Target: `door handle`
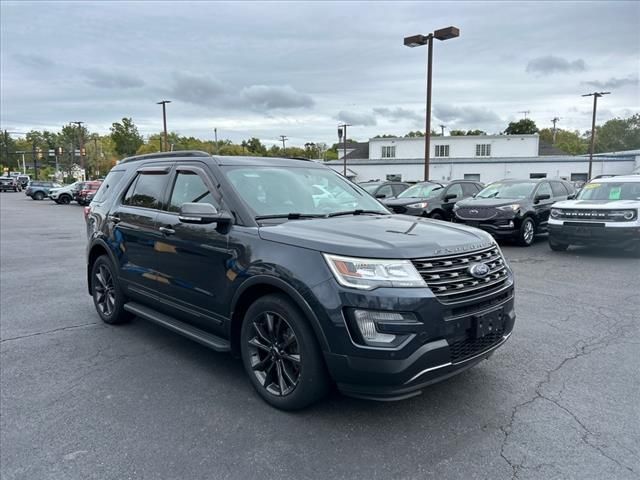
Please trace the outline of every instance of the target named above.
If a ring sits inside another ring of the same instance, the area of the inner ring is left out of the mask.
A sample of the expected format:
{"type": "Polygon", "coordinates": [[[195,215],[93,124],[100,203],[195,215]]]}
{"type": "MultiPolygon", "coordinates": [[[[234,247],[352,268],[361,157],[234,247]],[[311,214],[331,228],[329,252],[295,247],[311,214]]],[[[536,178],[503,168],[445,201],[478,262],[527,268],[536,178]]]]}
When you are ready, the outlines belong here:
{"type": "Polygon", "coordinates": [[[159,231],[166,235],[171,235],[175,234],[175,230],[169,227],[159,227],[159,231]]]}
{"type": "Polygon", "coordinates": [[[108,220],[115,224],[118,224],[121,220],[118,216],[114,215],[108,215],[108,220]]]}

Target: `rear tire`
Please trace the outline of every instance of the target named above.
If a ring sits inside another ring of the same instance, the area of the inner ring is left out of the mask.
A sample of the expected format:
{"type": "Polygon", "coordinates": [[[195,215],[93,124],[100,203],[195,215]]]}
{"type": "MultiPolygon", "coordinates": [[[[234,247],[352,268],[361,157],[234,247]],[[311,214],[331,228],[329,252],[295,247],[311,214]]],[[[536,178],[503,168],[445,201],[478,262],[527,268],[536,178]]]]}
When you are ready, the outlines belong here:
{"type": "Polygon", "coordinates": [[[66,195],[61,195],[59,198],[57,203],[63,204],[66,205],[70,204],[71,200],[70,196],[66,195]]]}
{"type": "Polygon", "coordinates": [[[549,239],[549,246],[552,251],[562,252],[567,250],[569,246],[569,244],[567,244],[559,242],[554,241],[550,236],[549,239]]]}
{"type": "Polygon", "coordinates": [[[129,321],[134,315],[124,310],[124,305],[126,302],[126,298],[121,290],[115,268],[108,256],[102,255],[96,259],[91,270],[91,290],[95,308],[100,317],[105,323],[112,324],[120,324],[129,321]]]}
{"type": "Polygon", "coordinates": [[[39,191],[35,193],[32,198],[35,200],[39,201],[43,200],[44,196],[44,193],[40,191],[39,191]]]}
{"type": "Polygon", "coordinates": [[[258,393],[267,403],[281,410],[296,410],[304,408],[318,401],[326,395],[329,389],[329,380],[321,350],[311,327],[301,311],[285,296],[280,294],[273,294],[259,298],[249,308],[244,318],[240,336],[241,354],[244,366],[252,384],[258,393]]]}
{"type": "Polygon", "coordinates": [[[536,228],[533,219],[528,217],[523,219],[518,235],[517,240],[519,245],[528,247],[532,245],[535,237],[536,228]]]}

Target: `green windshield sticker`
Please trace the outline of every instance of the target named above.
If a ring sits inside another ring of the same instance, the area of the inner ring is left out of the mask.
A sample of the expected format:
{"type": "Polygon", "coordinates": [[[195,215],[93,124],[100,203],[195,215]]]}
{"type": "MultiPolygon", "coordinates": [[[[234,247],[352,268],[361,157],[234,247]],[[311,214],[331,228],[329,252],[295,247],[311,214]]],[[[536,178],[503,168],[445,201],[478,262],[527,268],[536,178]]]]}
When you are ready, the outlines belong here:
{"type": "Polygon", "coordinates": [[[622,187],[618,186],[616,187],[612,187],[610,191],[609,192],[609,200],[620,200],[621,192],[621,188],[622,187]]]}

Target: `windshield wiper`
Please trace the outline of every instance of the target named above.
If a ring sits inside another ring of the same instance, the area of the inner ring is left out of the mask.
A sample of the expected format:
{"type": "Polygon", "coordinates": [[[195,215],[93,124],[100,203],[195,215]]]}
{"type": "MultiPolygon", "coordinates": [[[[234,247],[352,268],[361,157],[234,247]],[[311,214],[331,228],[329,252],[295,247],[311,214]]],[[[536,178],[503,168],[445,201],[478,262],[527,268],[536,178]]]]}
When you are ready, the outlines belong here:
{"type": "Polygon", "coordinates": [[[377,210],[369,210],[358,209],[354,210],[348,211],[343,211],[330,213],[326,215],[327,218],[332,217],[347,215],[351,215],[372,214],[379,214],[388,215],[390,212],[386,212],[377,210]]]}
{"type": "Polygon", "coordinates": [[[322,214],[305,214],[292,212],[285,214],[261,215],[255,217],[255,220],[276,219],[286,219],[291,220],[307,218],[320,218],[326,216],[322,214]]]}

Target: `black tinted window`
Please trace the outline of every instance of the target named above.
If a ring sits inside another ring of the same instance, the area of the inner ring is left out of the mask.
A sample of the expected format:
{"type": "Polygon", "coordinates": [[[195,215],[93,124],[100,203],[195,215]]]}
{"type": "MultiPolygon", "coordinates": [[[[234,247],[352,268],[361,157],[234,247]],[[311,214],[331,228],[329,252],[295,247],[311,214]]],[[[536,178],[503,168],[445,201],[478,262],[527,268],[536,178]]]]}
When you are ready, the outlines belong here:
{"type": "Polygon", "coordinates": [[[550,196],[550,198],[553,197],[553,193],[549,185],[549,183],[545,182],[539,186],[537,190],[536,195],[545,195],[545,194],[550,196]]]}
{"type": "Polygon", "coordinates": [[[560,182],[551,182],[551,187],[553,192],[553,196],[556,197],[562,197],[567,196],[567,192],[566,190],[560,182]]]}
{"type": "Polygon", "coordinates": [[[467,197],[471,196],[475,194],[480,190],[477,186],[476,184],[470,183],[463,183],[462,186],[463,192],[465,197],[467,197]]]}
{"type": "Polygon", "coordinates": [[[455,199],[459,199],[463,197],[463,192],[462,185],[460,184],[454,184],[449,187],[446,192],[446,195],[456,195],[455,199]]]}
{"type": "Polygon", "coordinates": [[[98,190],[93,200],[93,201],[97,202],[101,202],[105,200],[110,192],[112,192],[124,175],[125,171],[119,170],[121,171],[111,171],[106,177],[104,181],[98,190]]]}
{"type": "Polygon", "coordinates": [[[136,180],[132,183],[124,197],[123,204],[133,206],[157,209],[161,208],[162,199],[165,189],[168,175],[164,174],[146,174],[142,173],[137,176],[136,180]]]}
{"type": "Polygon", "coordinates": [[[184,171],[179,171],[176,177],[168,208],[169,211],[178,212],[182,204],[187,203],[208,203],[218,208],[218,205],[213,198],[208,188],[202,178],[194,172],[184,171]]]}

